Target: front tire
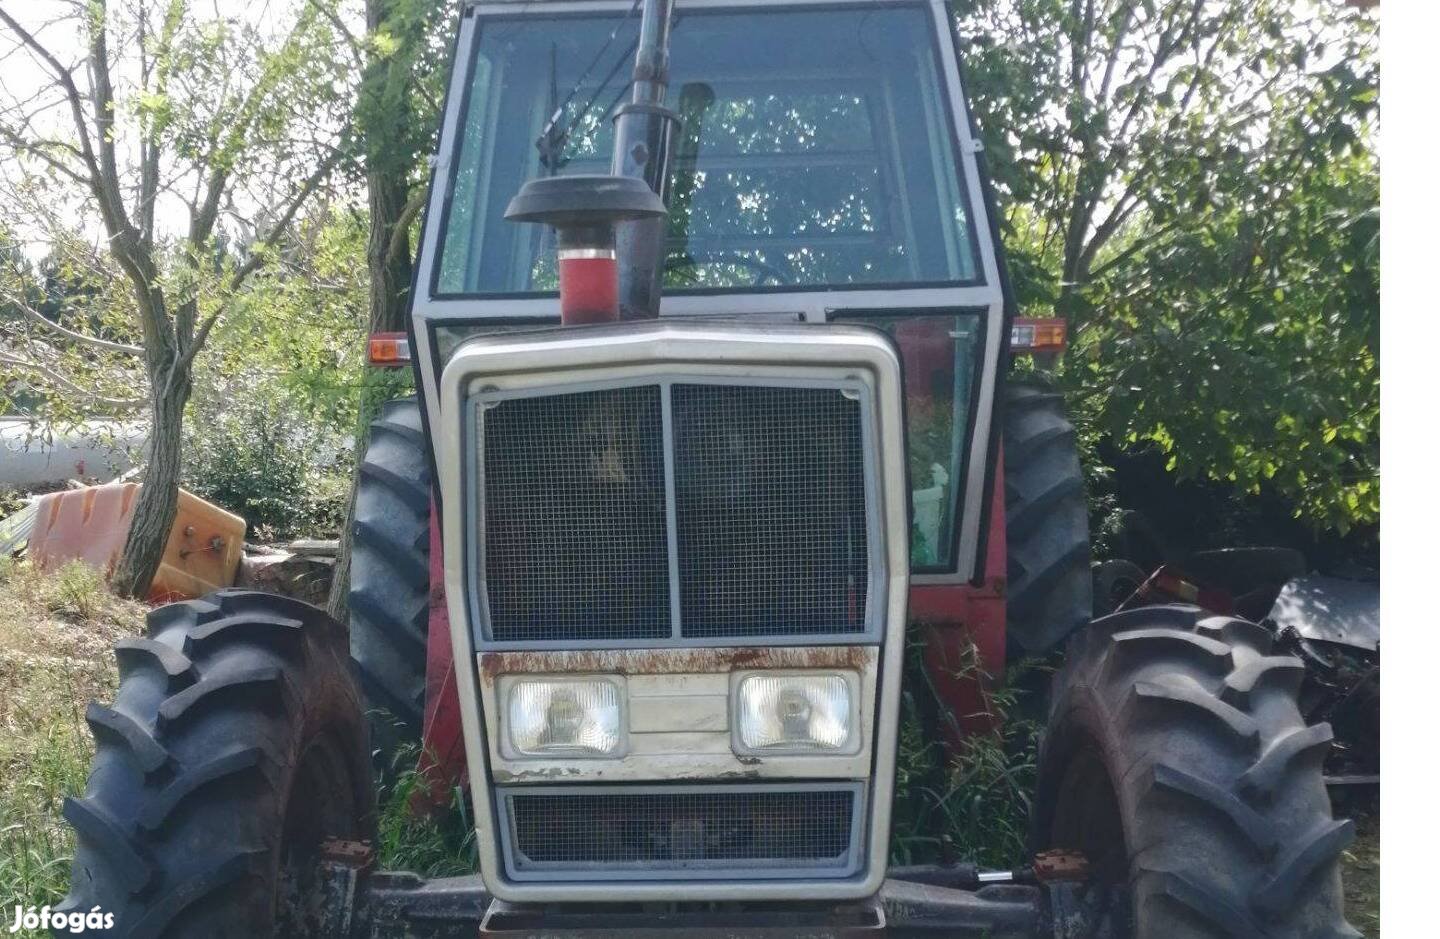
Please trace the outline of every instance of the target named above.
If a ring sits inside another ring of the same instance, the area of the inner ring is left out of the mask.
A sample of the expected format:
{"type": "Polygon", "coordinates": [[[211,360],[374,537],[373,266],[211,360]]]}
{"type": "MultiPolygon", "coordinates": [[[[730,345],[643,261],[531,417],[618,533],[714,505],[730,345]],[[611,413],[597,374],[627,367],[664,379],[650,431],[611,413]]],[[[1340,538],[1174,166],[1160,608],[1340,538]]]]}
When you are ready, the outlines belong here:
{"type": "Polygon", "coordinates": [[[96,740],[96,755],[83,797],[66,800],[63,813],[77,835],[71,890],[61,909],[84,913],[95,907],[114,915],[114,935],[130,937],[304,936],[310,933],[304,901],[323,841],[372,838],[374,811],[365,725],[358,690],[351,677],[344,629],[322,611],[293,599],[249,591],[222,590],[204,598],[155,609],[148,616],[148,638],[125,640],[116,647],[121,679],[113,707],[91,703],[86,714],[96,740]]]}
{"type": "Polygon", "coordinates": [[[1136,609],[1100,619],[1074,637],[1066,663],[1056,677],[1049,722],[1042,743],[1034,823],[1035,847],[1082,850],[1104,884],[1130,888],[1135,936],[1141,939],[1195,939],[1359,936],[1345,921],[1338,858],[1355,834],[1351,821],[1334,821],[1320,771],[1332,737],[1328,725],[1306,726],[1295,700],[1304,665],[1292,657],[1271,655],[1271,635],[1259,625],[1179,605],[1136,609]]]}

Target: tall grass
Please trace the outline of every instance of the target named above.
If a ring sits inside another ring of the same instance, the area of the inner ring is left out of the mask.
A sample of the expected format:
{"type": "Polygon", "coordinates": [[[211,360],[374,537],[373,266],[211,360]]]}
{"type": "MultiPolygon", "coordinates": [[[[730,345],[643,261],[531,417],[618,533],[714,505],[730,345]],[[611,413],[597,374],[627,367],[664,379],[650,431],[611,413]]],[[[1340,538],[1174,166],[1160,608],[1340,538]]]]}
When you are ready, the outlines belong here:
{"type": "Polygon", "coordinates": [[[1025,860],[1031,798],[1036,778],[1040,723],[1033,718],[1029,687],[1034,687],[1046,669],[1037,662],[1023,662],[1009,669],[1000,683],[984,672],[972,648],[957,676],[984,686],[984,711],[995,729],[966,736],[954,753],[947,752],[939,721],[950,719],[921,665],[918,644],[908,651],[898,747],[891,847],[893,864],[944,863],[966,861],[993,868],[1011,868],[1025,860]]]}
{"type": "Polygon", "coordinates": [[[381,869],[410,871],[428,877],[457,876],[478,871],[474,828],[468,795],[460,786],[452,789],[448,805],[428,812],[415,809],[425,782],[416,769],[419,751],[417,746],[395,754],[392,765],[403,768],[395,775],[395,782],[380,792],[377,839],[377,858],[381,869]]]}
{"type": "Polygon", "coordinates": [[[112,597],[97,572],[77,562],[48,574],[6,559],[0,566],[0,728],[0,898],[6,908],[54,905],[67,893],[74,836],[60,814],[65,797],[83,792],[93,750],[84,714],[87,701],[112,697],[116,679],[110,648],[117,639],[142,631],[144,607],[112,597]]]}

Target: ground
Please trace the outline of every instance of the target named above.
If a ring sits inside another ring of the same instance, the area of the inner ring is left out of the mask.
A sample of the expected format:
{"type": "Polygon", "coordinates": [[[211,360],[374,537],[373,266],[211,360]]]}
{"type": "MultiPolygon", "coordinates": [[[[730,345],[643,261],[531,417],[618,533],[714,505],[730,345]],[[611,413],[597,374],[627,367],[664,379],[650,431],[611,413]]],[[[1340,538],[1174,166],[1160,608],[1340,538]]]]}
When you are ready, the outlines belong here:
{"type": "MultiPolygon", "coordinates": [[[[112,598],[94,573],[79,564],[45,577],[23,564],[0,561],[0,693],[0,908],[10,917],[16,905],[37,907],[58,902],[67,890],[73,837],[59,815],[62,799],[83,789],[93,747],[83,712],[89,700],[110,700],[117,680],[111,648],[120,638],[142,634],[145,606],[112,598]]],[[[433,875],[461,872],[470,867],[473,849],[463,800],[444,820],[416,822],[404,812],[413,778],[402,776],[396,790],[383,799],[380,838],[381,864],[433,875]]],[[[1354,811],[1360,836],[1344,858],[1349,919],[1370,939],[1379,937],[1379,885],[1380,855],[1378,810],[1361,806],[1354,811]]],[[[987,756],[963,773],[967,790],[988,776],[975,769],[1004,751],[987,747],[987,756]]],[[[956,831],[957,843],[965,843],[964,832],[956,831]]]]}
{"type": "Polygon", "coordinates": [[[1344,856],[1344,875],[1347,911],[1351,923],[1363,932],[1367,939],[1377,939],[1380,935],[1380,821],[1378,812],[1365,809],[1356,811],[1357,839],[1344,856]]]}
{"type": "Polygon", "coordinates": [[[118,640],[142,632],[144,606],[110,597],[96,574],[82,565],[68,567],[48,578],[0,557],[0,699],[0,901],[9,915],[1,929],[12,924],[14,907],[53,904],[66,892],[73,836],[60,817],[62,799],[83,789],[91,756],[91,738],[83,717],[87,701],[111,699],[117,679],[110,647],[118,640]]]}

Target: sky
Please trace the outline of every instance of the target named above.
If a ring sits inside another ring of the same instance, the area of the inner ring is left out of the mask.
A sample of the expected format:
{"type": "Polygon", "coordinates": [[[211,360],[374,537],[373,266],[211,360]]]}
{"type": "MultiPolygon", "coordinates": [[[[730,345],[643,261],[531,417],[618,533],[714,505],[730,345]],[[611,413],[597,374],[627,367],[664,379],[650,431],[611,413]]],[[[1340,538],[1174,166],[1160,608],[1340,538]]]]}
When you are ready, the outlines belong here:
{"type": "MultiPolygon", "coordinates": [[[[56,139],[75,140],[74,127],[66,101],[55,85],[50,69],[0,23],[0,125],[26,122],[29,128],[56,139]]],[[[73,0],[0,0],[0,7],[28,30],[65,66],[73,68],[74,79],[82,93],[88,93],[91,84],[83,64],[85,53],[82,22],[76,13],[84,5],[73,0]]],[[[222,20],[250,25],[270,37],[280,36],[306,0],[192,0],[187,4],[190,16],[199,23],[222,20]]],[[[27,199],[17,191],[26,173],[39,168],[33,159],[24,168],[0,160],[0,212],[10,212],[11,218],[0,218],[0,223],[19,233],[32,257],[42,256],[48,249],[50,237],[23,209],[27,199]]],[[[127,85],[134,88],[138,35],[112,30],[110,42],[118,98],[127,99],[127,85]]],[[[156,205],[156,225],[162,234],[182,233],[189,224],[189,211],[181,199],[163,196],[156,205]]],[[[125,12],[147,8],[153,22],[158,23],[163,0],[110,0],[113,21],[134,21],[125,12]]],[[[342,5],[342,14],[354,33],[363,33],[363,5],[356,0],[342,5]]],[[[122,131],[120,161],[134,160],[135,137],[122,131]]],[[[91,226],[90,237],[98,242],[102,235],[98,220],[91,226]]],[[[239,192],[236,202],[242,215],[247,196],[239,192]]],[[[122,123],[132,118],[122,113],[122,123]]]]}

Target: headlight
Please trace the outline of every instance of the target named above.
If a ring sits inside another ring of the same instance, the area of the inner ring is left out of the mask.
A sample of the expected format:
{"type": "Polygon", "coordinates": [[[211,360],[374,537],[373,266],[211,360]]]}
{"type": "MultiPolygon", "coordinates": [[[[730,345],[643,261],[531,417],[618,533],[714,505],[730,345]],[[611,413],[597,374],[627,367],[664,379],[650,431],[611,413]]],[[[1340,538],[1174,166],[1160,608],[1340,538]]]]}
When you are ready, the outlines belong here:
{"type": "Polygon", "coordinates": [[[581,756],[602,757],[619,755],[624,739],[620,690],[615,680],[604,678],[520,680],[510,684],[507,701],[507,734],[511,749],[521,756],[581,756]]]}
{"type": "Polygon", "coordinates": [[[784,674],[754,673],[741,678],[737,692],[736,745],[740,751],[813,751],[843,753],[856,751],[859,742],[851,677],[836,673],[784,674]]]}

